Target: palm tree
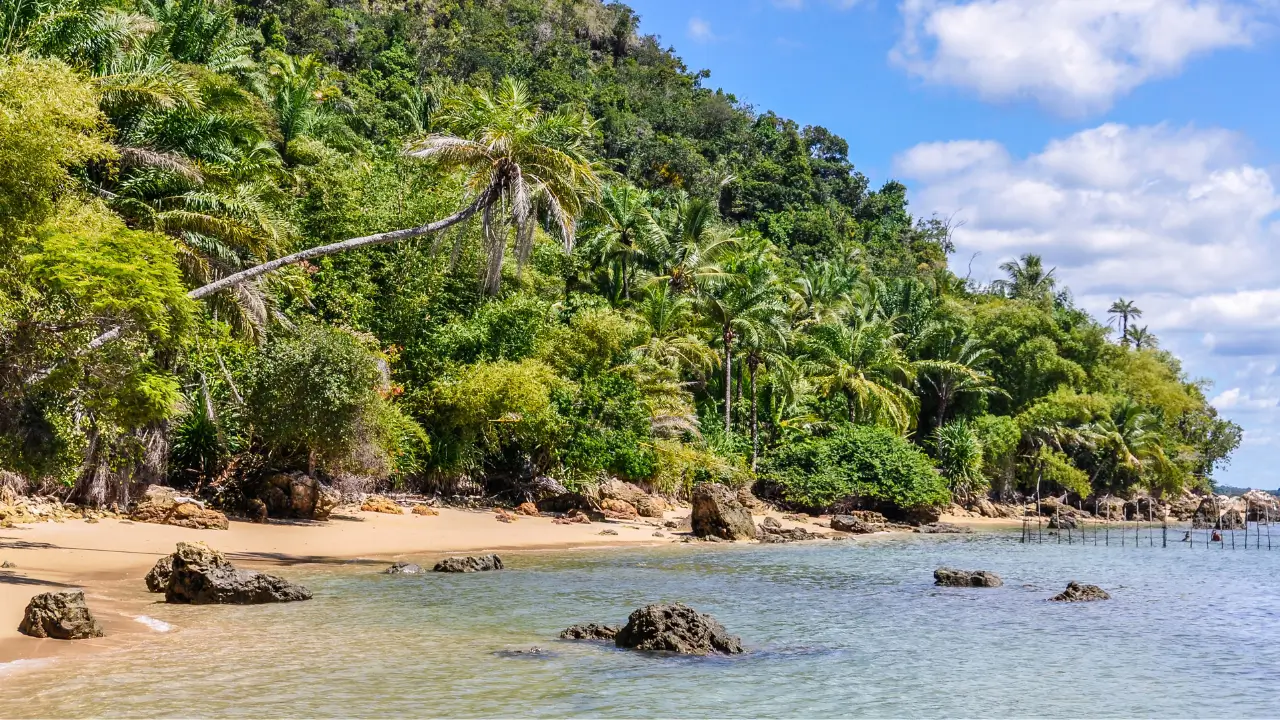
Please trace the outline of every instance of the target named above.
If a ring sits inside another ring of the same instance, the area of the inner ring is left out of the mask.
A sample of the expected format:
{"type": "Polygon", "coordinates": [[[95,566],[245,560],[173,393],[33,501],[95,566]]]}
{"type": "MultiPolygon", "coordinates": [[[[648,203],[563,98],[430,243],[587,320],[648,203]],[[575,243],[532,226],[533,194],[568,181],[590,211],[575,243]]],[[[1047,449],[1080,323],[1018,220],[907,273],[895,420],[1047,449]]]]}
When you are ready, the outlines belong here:
{"type": "Polygon", "coordinates": [[[1009,280],[998,280],[992,283],[994,289],[1011,298],[1039,300],[1049,296],[1055,287],[1054,269],[1044,270],[1041,256],[1028,253],[1015,260],[1008,261],[999,265],[1000,269],[1009,275],[1009,280]]]}
{"type": "Polygon", "coordinates": [[[1132,341],[1134,345],[1135,349],[1154,348],[1157,346],[1157,339],[1154,334],[1149,331],[1147,326],[1134,326],[1127,329],[1126,339],[1132,341]]]}
{"type": "MultiPolygon", "coordinates": [[[[1141,479],[1168,472],[1172,466],[1165,452],[1158,418],[1145,410],[1131,399],[1125,398],[1114,406],[1110,414],[1085,428],[1096,448],[1107,454],[1118,471],[1132,480],[1141,479]]],[[[1157,486],[1149,483],[1153,490],[1157,486]]]]}
{"type": "Polygon", "coordinates": [[[884,422],[903,434],[912,426],[919,401],[910,388],[916,377],[916,369],[900,348],[904,336],[894,330],[892,319],[880,316],[868,305],[856,311],[848,323],[830,323],[812,326],[804,339],[805,369],[827,396],[844,396],[849,422],[874,424],[884,422]]]}
{"type": "Polygon", "coordinates": [[[1129,323],[1131,319],[1142,317],[1142,312],[1132,300],[1126,300],[1121,296],[1107,309],[1113,324],[1118,319],[1120,323],[1120,334],[1123,343],[1127,345],[1129,341],[1129,323]]]}
{"type": "Polygon", "coordinates": [[[591,252],[601,265],[614,267],[611,288],[615,297],[620,293],[622,300],[629,300],[631,287],[638,267],[647,257],[646,248],[652,249],[656,227],[650,212],[650,194],[627,183],[618,183],[605,188],[599,201],[588,214],[597,222],[588,239],[592,245],[591,252]]]}
{"type": "Polygon", "coordinates": [[[708,201],[679,193],[659,211],[651,214],[655,227],[649,236],[655,243],[651,254],[659,272],[653,281],[668,284],[675,293],[691,292],[700,285],[726,277],[718,262],[723,254],[735,245],[737,241],[717,224],[715,206],[708,201]]]}
{"type": "Polygon", "coordinates": [[[798,325],[816,324],[841,319],[853,302],[854,292],[858,285],[858,270],[848,265],[824,261],[818,264],[805,266],[791,284],[792,308],[798,325]]]}
{"type": "Polygon", "coordinates": [[[279,155],[290,165],[313,162],[323,149],[318,137],[327,133],[340,132],[343,128],[335,111],[335,102],[341,91],[328,79],[324,64],[313,56],[298,57],[276,53],[268,68],[268,87],[266,100],[274,113],[279,136],[276,144],[279,155]]]}
{"type": "Polygon", "coordinates": [[[916,361],[917,369],[933,387],[937,394],[937,406],[934,427],[941,428],[946,420],[947,412],[956,398],[966,394],[987,395],[1001,395],[1006,394],[982,368],[995,354],[985,348],[974,338],[962,338],[958,331],[951,329],[947,334],[936,358],[916,361]]]}
{"type": "Polygon", "coordinates": [[[759,452],[758,395],[757,373],[761,367],[772,368],[786,362],[786,336],[782,333],[745,335],[741,346],[744,361],[748,370],[750,402],[750,433],[752,446],[751,469],[756,471],[759,452]]]}
{"type": "Polygon", "coordinates": [[[691,332],[690,328],[695,321],[692,298],[687,295],[677,295],[666,285],[657,285],[649,288],[632,314],[647,331],[645,342],[632,349],[633,355],[651,360],[675,372],[686,371],[707,372],[717,363],[715,354],[705,341],[691,332]]]}
{"type": "Polygon", "coordinates": [[[736,274],[715,283],[713,287],[699,295],[698,306],[702,320],[717,332],[723,348],[724,415],[724,428],[727,435],[731,430],[732,408],[732,365],[735,341],[740,340],[749,345],[763,342],[763,338],[770,336],[782,341],[787,307],[780,296],[772,275],[762,268],[760,272],[749,274],[736,274]]]}

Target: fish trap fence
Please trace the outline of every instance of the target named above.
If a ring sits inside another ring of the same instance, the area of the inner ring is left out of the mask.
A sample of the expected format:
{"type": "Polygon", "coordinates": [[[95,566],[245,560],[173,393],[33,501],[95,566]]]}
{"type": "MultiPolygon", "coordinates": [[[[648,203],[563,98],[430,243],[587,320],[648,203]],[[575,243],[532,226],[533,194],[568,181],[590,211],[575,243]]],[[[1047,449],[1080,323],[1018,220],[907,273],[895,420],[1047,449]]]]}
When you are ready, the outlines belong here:
{"type": "Polygon", "coordinates": [[[1037,510],[1036,514],[1023,516],[1020,542],[1025,543],[1134,547],[1177,547],[1231,550],[1263,550],[1280,549],[1280,527],[1272,540],[1272,526],[1280,517],[1277,507],[1246,502],[1243,514],[1235,507],[1220,513],[1215,505],[1213,515],[1205,515],[1198,510],[1190,520],[1170,522],[1168,518],[1155,517],[1151,504],[1147,503],[1144,514],[1129,511],[1131,505],[1136,510],[1141,507],[1131,501],[1122,510],[1120,520],[1098,516],[1096,505],[1094,516],[1085,517],[1057,507],[1052,515],[1045,515],[1037,510]]]}

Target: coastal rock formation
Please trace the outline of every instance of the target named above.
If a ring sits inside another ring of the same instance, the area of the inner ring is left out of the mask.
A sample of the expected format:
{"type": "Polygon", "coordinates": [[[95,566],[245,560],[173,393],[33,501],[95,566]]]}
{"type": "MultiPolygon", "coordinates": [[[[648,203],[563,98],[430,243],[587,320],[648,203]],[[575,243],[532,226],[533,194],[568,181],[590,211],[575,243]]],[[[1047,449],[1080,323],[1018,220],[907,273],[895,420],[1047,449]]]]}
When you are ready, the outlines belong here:
{"type": "Polygon", "coordinates": [[[439,516],[439,511],[427,505],[418,504],[411,509],[411,514],[422,516],[439,516]]]}
{"type": "Polygon", "coordinates": [[[813,533],[802,527],[784,528],[778,520],[772,517],[765,517],[759,527],[759,539],[761,543],[782,543],[813,540],[824,536],[813,533]]]}
{"type": "Polygon", "coordinates": [[[27,606],[22,620],[18,628],[19,632],[32,637],[69,640],[99,637],[103,636],[102,628],[88,608],[82,590],[44,593],[34,596],[27,606]]]}
{"type": "Polygon", "coordinates": [[[1110,595],[1096,585],[1082,585],[1072,580],[1064,592],[1051,598],[1050,601],[1063,602],[1084,602],[1110,599],[1110,595]]]}
{"type": "Polygon", "coordinates": [[[403,514],[403,509],[395,502],[385,497],[376,495],[370,495],[364,501],[361,506],[361,511],[400,515],[403,514]]]}
{"type": "Polygon", "coordinates": [[[756,539],[757,530],[750,513],[739,501],[736,495],[725,486],[713,483],[702,483],[693,490],[691,521],[693,534],[698,537],[715,536],[729,540],[756,539]]]}
{"type": "Polygon", "coordinates": [[[525,502],[516,507],[514,512],[519,515],[532,516],[537,516],[539,513],[537,506],[530,502],[525,502]]]}
{"type": "Polygon", "coordinates": [[[875,527],[852,515],[836,515],[831,518],[830,525],[832,530],[854,534],[866,534],[875,532],[875,527]]]}
{"type": "Polygon", "coordinates": [[[463,573],[500,570],[505,569],[502,560],[495,553],[490,555],[446,558],[435,565],[432,571],[437,572],[463,573]]]}
{"type": "Polygon", "coordinates": [[[195,529],[227,529],[229,525],[226,516],[222,512],[204,507],[203,503],[192,498],[178,495],[173,489],[159,486],[150,486],[142,500],[135,508],[129,517],[132,521],[156,524],[164,524],[195,529]]]}
{"type": "Polygon", "coordinates": [[[1078,527],[1078,522],[1075,517],[1068,515],[1055,515],[1050,518],[1047,524],[1050,529],[1074,529],[1078,527]]]}
{"type": "Polygon", "coordinates": [[[423,568],[416,564],[410,563],[396,562],[385,570],[383,574],[418,574],[424,572],[423,568]]]}
{"type": "Polygon", "coordinates": [[[937,522],[916,527],[914,532],[928,534],[967,534],[973,532],[971,528],[951,523],[943,522],[937,522]]]}
{"type": "Polygon", "coordinates": [[[639,515],[648,518],[662,518],[665,511],[669,509],[669,505],[664,498],[654,495],[646,495],[636,501],[635,505],[639,515]]]}
{"type": "Polygon", "coordinates": [[[167,589],[173,566],[173,555],[171,554],[160,558],[145,577],[145,582],[149,592],[156,593],[163,593],[167,589]]]}
{"type": "Polygon", "coordinates": [[[605,498],[600,501],[600,507],[602,514],[610,518],[628,520],[637,518],[639,515],[636,507],[628,502],[622,500],[611,498],[605,498]]]}
{"type": "Polygon", "coordinates": [[[1218,496],[1210,495],[1202,500],[1191,519],[1193,527],[1199,529],[1209,529],[1236,530],[1243,529],[1245,504],[1243,500],[1226,496],[1218,496]]]}
{"type": "Polygon", "coordinates": [[[683,604],[650,604],[631,613],[625,626],[618,631],[615,637],[616,647],[648,651],[665,651],[683,654],[704,655],[714,653],[735,654],[745,652],[740,639],[730,635],[718,621],[683,604]]]}
{"type": "Polygon", "coordinates": [[[268,516],[280,518],[294,518],[326,521],[341,500],[341,494],[304,473],[294,473],[274,473],[263,478],[255,498],[266,506],[268,516]]]}
{"type": "Polygon", "coordinates": [[[165,590],[166,602],[192,604],[255,604],[306,600],[312,597],[307,589],[276,576],[249,570],[237,570],[222,554],[201,543],[180,542],[172,558],[172,570],[165,590]]]}
{"type": "Polygon", "coordinates": [[[571,626],[560,633],[559,638],[570,640],[614,640],[620,629],[618,626],[593,623],[585,623],[571,626]]]}
{"type": "Polygon", "coordinates": [[[1245,510],[1248,520],[1254,522],[1264,522],[1280,520],[1280,500],[1276,496],[1264,491],[1253,489],[1244,494],[1245,510]]]}
{"type": "Polygon", "coordinates": [[[252,498],[247,502],[246,513],[247,518],[252,522],[261,524],[266,523],[269,517],[269,511],[264,501],[257,498],[252,498]]]}
{"type": "Polygon", "coordinates": [[[994,573],[983,570],[971,571],[961,570],[945,567],[934,570],[935,585],[951,587],[998,587],[1003,584],[1002,579],[994,573]]]}

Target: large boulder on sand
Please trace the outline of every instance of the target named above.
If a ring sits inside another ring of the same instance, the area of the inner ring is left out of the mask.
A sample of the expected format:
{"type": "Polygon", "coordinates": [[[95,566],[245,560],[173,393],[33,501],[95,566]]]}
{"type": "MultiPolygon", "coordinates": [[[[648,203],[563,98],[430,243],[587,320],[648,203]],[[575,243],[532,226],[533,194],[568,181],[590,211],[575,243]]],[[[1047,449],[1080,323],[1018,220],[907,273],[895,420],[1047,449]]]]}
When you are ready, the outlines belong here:
{"type": "Polygon", "coordinates": [[[866,534],[875,532],[876,528],[872,525],[855,516],[842,514],[833,516],[830,522],[831,529],[836,531],[857,534],[866,534]]]}
{"type": "Polygon", "coordinates": [[[757,530],[750,513],[739,501],[736,494],[723,485],[712,483],[704,483],[695,487],[692,496],[691,522],[693,535],[697,537],[714,536],[729,540],[756,539],[757,530]]]}
{"type": "Polygon", "coordinates": [[[313,596],[306,588],[276,576],[249,570],[236,569],[222,554],[202,543],[189,543],[181,542],[172,556],[172,569],[165,592],[166,602],[193,604],[255,604],[307,600],[313,596]]]}
{"type": "Polygon", "coordinates": [[[1049,600],[1059,602],[1084,602],[1110,599],[1110,595],[1096,585],[1082,585],[1072,580],[1065,591],[1049,600]]]}
{"type": "Polygon", "coordinates": [[[684,654],[703,655],[714,653],[735,654],[744,652],[741,640],[729,634],[722,625],[709,615],[703,614],[683,604],[650,604],[631,613],[626,624],[615,636],[616,647],[650,651],[664,651],[684,654]]]}
{"type": "Polygon", "coordinates": [[[276,473],[264,476],[255,499],[265,505],[269,516],[281,518],[294,518],[316,520],[327,520],[341,500],[341,494],[304,473],[276,473]]]}
{"type": "Polygon", "coordinates": [[[465,573],[500,570],[504,569],[504,565],[500,557],[495,554],[480,556],[458,557],[447,558],[437,563],[433,568],[433,572],[465,573]]]}
{"type": "Polygon", "coordinates": [[[934,570],[935,585],[951,587],[998,587],[1003,584],[1002,579],[994,573],[985,570],[969,571],[942,567],[934,570]]]}
{"type": "Polygon", "coordinates": [[[150,486],[142,500],[131,513],[130,519],[136,522],[163,524],[196,529],[227,529],[229,525],[227,518],[222,512],[205,507],[204,504],[192,498],[179,495],[174,489],[160,486],[150,486]]]}
{"type": "Polygon", "coordinates": [[[88,608],[82,591],[64,591],[39,594],[32,598],[27,606],[22,620],[18,628],[19,632],[37,638],[49,638],[66,640],[103,637],[103,630],[88,608]]]}

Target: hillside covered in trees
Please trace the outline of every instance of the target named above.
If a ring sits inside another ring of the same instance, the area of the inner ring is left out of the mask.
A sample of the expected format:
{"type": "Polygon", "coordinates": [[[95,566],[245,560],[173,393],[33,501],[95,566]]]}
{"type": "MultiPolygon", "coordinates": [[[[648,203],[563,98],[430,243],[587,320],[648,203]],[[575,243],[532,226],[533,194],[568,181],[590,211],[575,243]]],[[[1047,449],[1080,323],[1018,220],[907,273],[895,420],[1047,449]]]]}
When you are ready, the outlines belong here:
{"type": "Polygon", "coordinates": [[[1006,264],[1007,280],[981,287],[951,272],[948,222],[912,215],[901,183],[872,187],[854,167],[846,139],[743,104],[648,35],[627,5],[589,0],[442,0],[366,3],[331,0],[18,0],[0,11],[0,468],[38,488],[93,503],[126,503],[139,482],[166,482],[236,502],[237,490],[268,472],[304,470],[349,488],[391,486],[427,492],[509,494],[551,479],[572,490],[615,476],[672,494],[707,480],[746,485],[796,508],[816,509],[847,500],[902,509],[994,494],[1171,492],[1208,486],[1242,436],[1137,320],[1141,310],[1118,300],[1110,326],[1086,314],[1032,254],[1006,264]]]}

